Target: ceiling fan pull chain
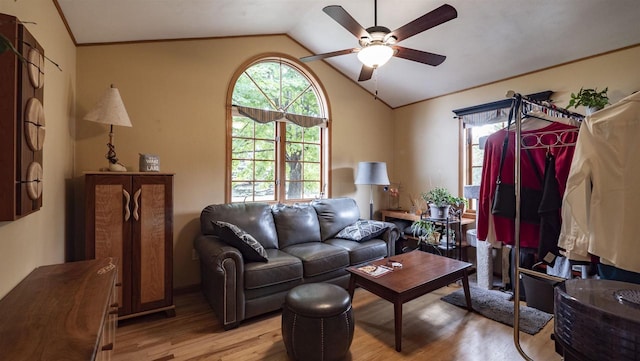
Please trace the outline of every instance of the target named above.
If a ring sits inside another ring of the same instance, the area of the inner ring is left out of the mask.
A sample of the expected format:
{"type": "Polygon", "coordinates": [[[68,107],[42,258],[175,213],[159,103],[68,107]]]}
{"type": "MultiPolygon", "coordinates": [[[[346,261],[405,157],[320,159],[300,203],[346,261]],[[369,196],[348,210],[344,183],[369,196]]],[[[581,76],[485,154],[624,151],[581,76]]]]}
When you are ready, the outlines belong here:
{"type": "Polygon", "coordinates": [[[378,100],[378,73],[377,71],[374,75],[375,89],[374,100],[378,100]]]}

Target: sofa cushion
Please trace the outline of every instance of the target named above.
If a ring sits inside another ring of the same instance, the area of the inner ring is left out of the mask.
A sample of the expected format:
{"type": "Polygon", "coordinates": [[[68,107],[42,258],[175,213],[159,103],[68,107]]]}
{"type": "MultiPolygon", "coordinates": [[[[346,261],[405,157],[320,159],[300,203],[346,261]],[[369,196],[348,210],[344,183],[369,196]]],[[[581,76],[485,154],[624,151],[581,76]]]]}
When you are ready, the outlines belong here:
{"type": "Polygon", "coordinates": [[[279,204],[272,207],[273,216],[278,237],[279,248],[282,249],[295,244],[310,242],[320,242],[320,230],[316,213],[313,207],[307,204],[293,205],[287,205],[279,204]]]}
{"type": "Polygon", "coordinates": [[[267,263],[255,262],[246,263],[244,273],[245,274],[244,285],[245,289],[256,289],[266,287],[276,286],[280,284],[301,280],[303,276],[303,266],[301,260],[291,255],[276,249],[266,249],[269,260],[267,263]]]}
{"type": "Polygon", "coordinates": [[[311,242],[292,245],[283,249],[287,253],[299,258],[302,262],[303,266],[304,278],[310,277],[344,268],[349,265],[349,256],[347,250],[343,248],[320,242],[311,242]]]}
{"type": "Polygon", "coordinates": [[[249,233],[266,249],[273,248],[277,248],[277,239],[278,239],[270,205],[265,203],[234,203],[230,204],[224,204],[210,205],[204,208],[201,214],[200,220],[202,234],[219,236],[213,226],[212,221],[224,221],[235,225],[249,233]]]}
{"type": "Polygon", "coordinates": [[[371,220],[359,220],[353,224],[346,227],[339,232],[335,237],[360,242],[369,240],[377,237],[386,231],[388,224],[384,222],[377,221],[371,220]]]}
{"type": "Polygon", "coordinates": [[[387,256],[387,243],[379,239],[374,239],[362,242],[357,242],[349,240],[336,238],[325,241],[328,244],[346,249],[349,255],[349,262],[351,266],[360,264],[383,258],[387,256]]]}
{"type": "Polygon", "coordinates": [[[213,221],[214,228],[215,228],[219,238],[228,244],[238,249],[242,254],[244,259],[248,261],[265,262],[267,261],[267,253],[263,247],[254,237],[235,225],[227,222],[219,221],[213,221]]]}
{"type": "Polygon", "coordinates": [[[322,242],[323,241],[333,237],[345,227],[354,223],[360,218],[360,211],[354,199],[350,198],[332,198],[330,199],[321,199],[312,201],[311,205],[315,208],[319,222],[322,242]]]}

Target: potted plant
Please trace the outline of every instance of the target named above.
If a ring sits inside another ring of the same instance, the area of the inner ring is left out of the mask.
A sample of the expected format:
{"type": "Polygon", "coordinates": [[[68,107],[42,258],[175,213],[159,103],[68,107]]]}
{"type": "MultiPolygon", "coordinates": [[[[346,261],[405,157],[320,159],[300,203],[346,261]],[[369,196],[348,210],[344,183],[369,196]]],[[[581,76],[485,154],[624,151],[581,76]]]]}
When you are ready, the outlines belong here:
{"type": "Polygon", "coordinates": [[[422,194],[423,199],[429,204],[431,217],[441,219],[447,218],[450,206],[463,207],[466,203],[466,199],[453,196],[445,187],[436,187],[427,192],[422,194]]]}
{"type": "Polygon", "coordinates": [[[439,240],[434,240],[435,229],[434,223],[423,219],[419,219],[421,220],[414,221],[411,226],[411,230],[414,237],[418,238],[418,246],[423,242],[430,243],[435,243],[439,240]]]}
{"type": "Polygon", "coordinates": [[[609,104],[609,99],[607,93],[608,87],[601,91],[597,91],[597,88],[591,89],[587,89],[581,88],[577,94],[571,93],[569,104],[567,108],[571,108],[572,106],[576,108],[581,105],[587,108],[587,114],[591,114],[591,113],[604,108],[605,105],[609,104]]]}

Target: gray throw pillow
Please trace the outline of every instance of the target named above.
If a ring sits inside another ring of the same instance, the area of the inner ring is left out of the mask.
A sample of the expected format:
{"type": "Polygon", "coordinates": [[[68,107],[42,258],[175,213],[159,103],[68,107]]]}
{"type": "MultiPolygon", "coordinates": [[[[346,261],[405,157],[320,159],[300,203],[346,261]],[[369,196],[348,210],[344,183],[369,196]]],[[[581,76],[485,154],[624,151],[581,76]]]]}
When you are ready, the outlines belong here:
{"type": "Polygon", "coordinates": [[[216,228],[219,236],[223,241],[238,249],[246,260],[250,261],[267,262],[268,260],[267,254],[263,246],[251,235],[233,224],[221,221],[212,221],[213,227],[216,228]]]}
{"type": "Polygon", "coordinates": [[[347,239],[359,242],[369,240],[378,236],[384,233],[388,227],[386,223],[384,222],[369,220],[359,220],[353,224],[346,227],[337,234],[335,238],[347,239]]]}

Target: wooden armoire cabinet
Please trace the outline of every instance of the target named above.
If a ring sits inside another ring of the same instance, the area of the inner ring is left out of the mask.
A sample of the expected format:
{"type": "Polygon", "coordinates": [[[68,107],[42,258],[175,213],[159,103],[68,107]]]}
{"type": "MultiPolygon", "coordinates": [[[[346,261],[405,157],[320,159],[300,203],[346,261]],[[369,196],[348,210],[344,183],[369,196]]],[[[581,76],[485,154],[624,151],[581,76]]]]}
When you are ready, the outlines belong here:
{"type": "Polygon", "coordinates": [[[109,172],[86,172],[85,177],[86,212],[85,233],[85,255],[87,259],[110,257],[117,257],[121,260],[118,275],[122,289],[119,293],[119,319],[160,311],[165,311],[169,317],[175,315],[172,290],[173,284],[173,175],[165,173],[109,172]]]}

